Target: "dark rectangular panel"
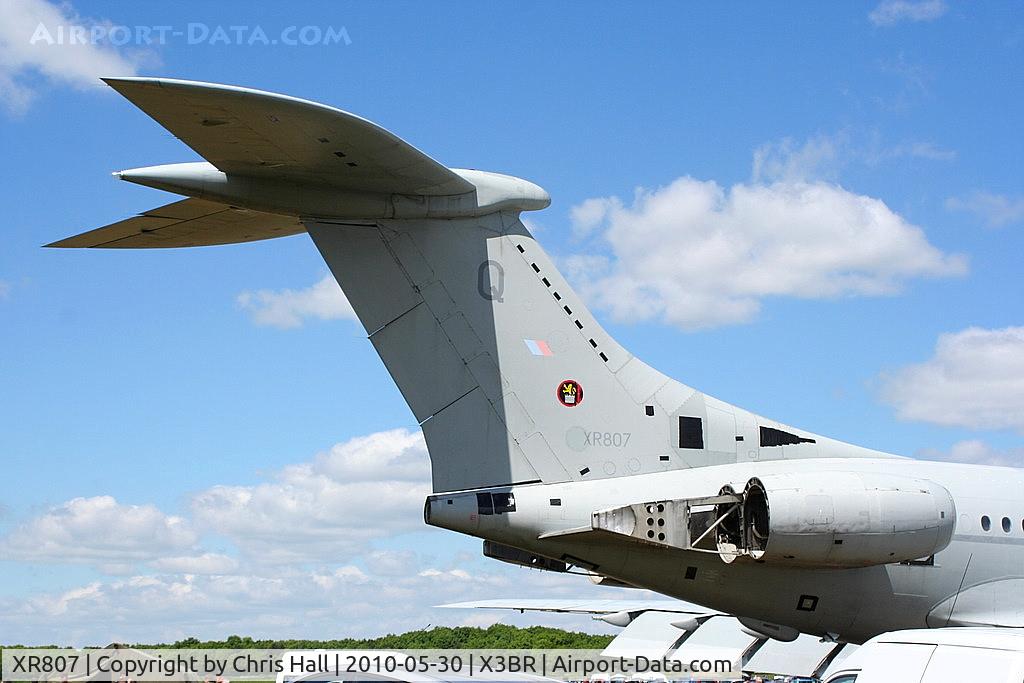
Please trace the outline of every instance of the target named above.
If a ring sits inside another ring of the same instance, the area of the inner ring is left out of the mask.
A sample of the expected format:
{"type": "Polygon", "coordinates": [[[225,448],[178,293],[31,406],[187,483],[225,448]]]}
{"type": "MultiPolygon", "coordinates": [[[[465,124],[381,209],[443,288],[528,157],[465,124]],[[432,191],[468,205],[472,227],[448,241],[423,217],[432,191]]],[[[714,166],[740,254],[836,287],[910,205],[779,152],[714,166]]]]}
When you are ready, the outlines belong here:
{"type": "Polygon", "coordinates": [[[765,447],[773,447],[787,445],[793,445],[803,443],[815,443],[814,439],[801,437],[785,431],[770,427],[760,426],[760,446],[765,447]]]}
{"type": "Polygon", "coordinates": [[[516,511],[515,499],[512,493],[504,492],[506,493],[494,493],[492,497],[494,513],[497,514],[516,511]]]}
{"type": "Polygon", "coordinates": [[[490,515],[494,514],[494,507],[491,493],[477,493],[478,514],[483,515],[490,515]]]}
{"type": "Polygon", "coordinates": [[[698,417],[679,416],[679,448],[696,449],[703,449],[704,445],[702,425],[702,420],[698,417]]]}

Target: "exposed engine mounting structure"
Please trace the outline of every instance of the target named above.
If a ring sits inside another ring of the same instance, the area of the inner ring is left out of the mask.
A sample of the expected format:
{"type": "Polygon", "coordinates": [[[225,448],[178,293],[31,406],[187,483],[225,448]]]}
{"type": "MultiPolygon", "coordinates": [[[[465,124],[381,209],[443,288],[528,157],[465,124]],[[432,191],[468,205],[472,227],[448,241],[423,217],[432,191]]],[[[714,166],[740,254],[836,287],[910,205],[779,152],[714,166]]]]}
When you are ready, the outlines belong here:
{"type": "Polygon", "coordinates": [[[741,559],[813,567],[852,568],[906,561],[929,556],[944,549],[952,538],[956,517],[952,495],[943,487],[926,479],[844,472],[774,474],[748,480],[740,494],[732,484],[722,486],[718,495],[641,503],[593,512],[592,529],[628,536],[641,542],[694,551],[717,553],[726,564],[741,559]]]}

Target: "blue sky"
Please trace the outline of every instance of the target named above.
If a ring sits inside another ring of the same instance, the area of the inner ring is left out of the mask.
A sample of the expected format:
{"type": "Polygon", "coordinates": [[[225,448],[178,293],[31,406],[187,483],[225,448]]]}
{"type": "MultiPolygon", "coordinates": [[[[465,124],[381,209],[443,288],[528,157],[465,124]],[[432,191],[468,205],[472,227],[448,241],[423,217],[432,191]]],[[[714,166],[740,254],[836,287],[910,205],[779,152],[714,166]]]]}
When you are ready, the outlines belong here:
{"type": "Polygon", "coordinates": [[[326,102],[378,122],[449,166],[494,170],[529,178],[551,192],[552,207],[527,217],[542,244],[590,294],[594,311],[618,340],[652,366],[722,399],[815,432],[905,455],[1018,465],[1024,461],[1024,287],[1019,257],[1024,250],[1024,10],[1016,3],[875,2],[763,4],[467,3],[142,3],[9,0],[0,9],[0,144],[8,171],[0,188],[9,240],[0,254],[0,445],[5,487],[0,507],[0,642],[98,642],[226,635],[332,636],[492,618],[429,609],[439,601],[488,597],[607,594],[581,580],[549,577],[481,561],[478,542],[424,529],[419,516],[427,462],[411,415],[305,236],[242,246],[132,253],[43,250],[39,245],[173,201],[172,195],[113,181],[111,170],[195,159],[195,154],[97,80],[100,75],[156,75],[245,85],[326,102]],[[72,47],[39,39],[40,24],[56,43],[56,26],[129,27],[133,38],[72,47]],[[343,28],[348,40],[326,45],[262,45],[257,29],[274,41],[290,27],[343,28]],[[380,595],[409,604],[399,615],[337,623],[339,612],[373,615],[380,595]],[[393,496],[379,518],[354,509],[360,492],[393,496]],[[164,26],[187,34],[146,46],[133,37],[139,28],[164,26]],[[196,35],[234,26],[226,40],[188,40],[190,24],[196,35]],[[727,258],[712,247],[723,241],[741,248],[727,258]]]}

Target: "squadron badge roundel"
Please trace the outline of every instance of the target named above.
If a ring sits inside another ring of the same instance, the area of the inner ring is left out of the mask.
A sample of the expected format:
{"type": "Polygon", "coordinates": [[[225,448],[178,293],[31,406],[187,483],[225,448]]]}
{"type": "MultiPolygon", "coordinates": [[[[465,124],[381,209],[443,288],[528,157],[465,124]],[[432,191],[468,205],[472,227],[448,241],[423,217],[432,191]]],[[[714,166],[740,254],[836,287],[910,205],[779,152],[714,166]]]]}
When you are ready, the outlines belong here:
{"type": "Polygon", "coordinates": [[[584,398],[583,387],[575,380],[568,379],[561,382],[557,389],[557,398],[562,405],[568,407],[574,407],[582,403],[584,398]]]}

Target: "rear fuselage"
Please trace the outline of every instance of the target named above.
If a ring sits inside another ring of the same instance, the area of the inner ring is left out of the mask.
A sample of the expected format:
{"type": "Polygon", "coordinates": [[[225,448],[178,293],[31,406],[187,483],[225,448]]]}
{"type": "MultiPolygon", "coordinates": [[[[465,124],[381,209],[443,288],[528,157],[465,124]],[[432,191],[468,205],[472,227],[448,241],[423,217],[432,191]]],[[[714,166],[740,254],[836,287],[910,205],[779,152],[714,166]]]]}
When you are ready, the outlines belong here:
{"type": "Polygon", "coordinates": [[[630,584],[729,613],[785,625],[805,632],[859,643],[879,633],[898,629],[960,625],[1024,626],[1024,510],[1019,493],[1024,487],[1024,472],[1018,469],[928,462],[905,459],[816,459],[727,465],[583,482],[502,488],[513,495],[515,511],[479,515],[477,492],[435,495],[428,500],[428,523],[573,563],[630,584]],[[751,477],[793,472],[873,472],[928,479],[948,489],[956,505],[956,521],[952,541],[932,559],[848,569],[802,567],[743,558],[727,564],[714,553],[674,551],[648,544],[623,542],[614,538],[579,532],[590,525],[592,512],[641,501],[698,497],[716,493],[725,483],[741,484],[751,477]]]}

